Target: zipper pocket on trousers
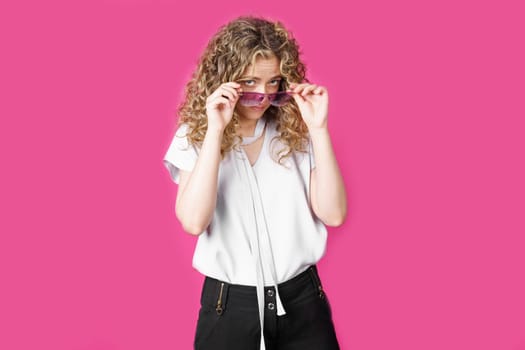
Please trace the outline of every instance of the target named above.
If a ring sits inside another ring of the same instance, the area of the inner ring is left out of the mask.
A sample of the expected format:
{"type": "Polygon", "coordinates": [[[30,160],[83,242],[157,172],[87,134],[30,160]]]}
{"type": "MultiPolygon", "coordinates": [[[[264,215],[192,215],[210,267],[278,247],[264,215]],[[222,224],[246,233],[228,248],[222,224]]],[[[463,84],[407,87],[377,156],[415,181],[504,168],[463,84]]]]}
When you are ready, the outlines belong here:
{"type": "Polygon", "coordinates": [[[222,304],[222,298],[224,286],[224,282],[221,282],[221,283],[218,300],[217,302],[216,311],[218,315],[221,315],[223,311],[222,304]]]}

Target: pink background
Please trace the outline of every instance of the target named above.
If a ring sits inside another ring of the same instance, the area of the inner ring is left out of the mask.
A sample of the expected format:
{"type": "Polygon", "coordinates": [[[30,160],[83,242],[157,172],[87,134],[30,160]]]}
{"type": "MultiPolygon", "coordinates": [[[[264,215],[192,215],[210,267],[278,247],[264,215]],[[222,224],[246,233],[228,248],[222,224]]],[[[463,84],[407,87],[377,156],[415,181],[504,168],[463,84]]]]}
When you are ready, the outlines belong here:
{"type": "Polygon", "coordinates": [[[0,6],[1,161],[0,280],[0,349],[101,350],[192,349],[202,276],[190,267],[195,238],[182,232],[173,212],[176,189],[161,161],[175,129],[175,112],[185,84],[210,36],[225,22],[241,14],[256,14],[282,20],[299,40],[312,82],[327,86],[330,96],[330,130],[348,190],[349,216],[343,227],[329,230],[329,247],[318,267],[333,308],[334,319],[342,350],[525,349],[525,166],[524,161],[525,69],[523,1],[368,1],[334,2],[252,1],[189,2],[132,0],[56,1],[4,1],[0,6]]]}

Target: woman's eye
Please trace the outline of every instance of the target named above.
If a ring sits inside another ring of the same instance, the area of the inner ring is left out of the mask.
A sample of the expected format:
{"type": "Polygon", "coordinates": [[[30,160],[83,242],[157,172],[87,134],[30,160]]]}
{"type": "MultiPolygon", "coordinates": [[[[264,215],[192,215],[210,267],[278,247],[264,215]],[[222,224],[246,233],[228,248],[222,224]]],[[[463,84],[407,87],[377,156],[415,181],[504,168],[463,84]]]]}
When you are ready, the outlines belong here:
{"type": "Polygon", "coordinates": [[[281,80],[273,80],[269,83],[271,83],[271,85],[279,85],[280,81],[281,80]]]}
{"type": "Polygon", "coordinates": [[[243,81],[244,84],[248,86],[253,86],[254,80],[247,80],[243,81]]]}

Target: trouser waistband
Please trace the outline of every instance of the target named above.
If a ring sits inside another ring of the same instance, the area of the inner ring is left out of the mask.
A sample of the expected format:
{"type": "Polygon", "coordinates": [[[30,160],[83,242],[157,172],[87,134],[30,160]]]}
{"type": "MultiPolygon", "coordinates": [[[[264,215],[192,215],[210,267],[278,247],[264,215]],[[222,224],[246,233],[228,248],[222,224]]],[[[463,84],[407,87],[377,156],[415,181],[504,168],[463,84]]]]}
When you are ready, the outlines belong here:
{"type": "MultiPolygon", "coordinates": [[[[252,286],[233,284],[210,277],[206,275],[201,297],[201,304],[213,305],[218,314],[222,314],[228,305],[246,309],[254,310],[258,308],[256,287],[252,286]]],[[[307,295],[316,295],[321,298],[324,298],[324,293],[316,265],[311,265],[307,269],[291,279],[277,285],[280,297],[286,309],[286,304],[293,304],[300,301],[298,298],[303,298],[307,295]]],[[[264,286],[264,292],[268,297],[273,297],[275,293],[275,286],[264,286]]]]}

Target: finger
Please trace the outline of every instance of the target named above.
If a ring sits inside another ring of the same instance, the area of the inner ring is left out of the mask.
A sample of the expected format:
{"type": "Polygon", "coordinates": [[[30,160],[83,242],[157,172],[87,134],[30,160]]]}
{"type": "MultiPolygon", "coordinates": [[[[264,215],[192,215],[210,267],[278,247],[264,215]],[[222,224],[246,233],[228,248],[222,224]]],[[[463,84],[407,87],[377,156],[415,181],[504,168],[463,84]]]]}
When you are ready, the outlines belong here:
{"type": "Polygon", "coordinates": [[[231,92],[233,97],[232,100],[233,101],[236,103],[238,99],[239,99],[242,92],[242,88],[240,87],[235,88],[231,86],[227,85],[223,85],[221,88],[221,91],[227,91],[231,92]]]}
{"type": "Polygon", "coordinates": [[[301,93],[302,96],[305,96],[309,94],[318,87],[317,85],[313,84],[311,85],[309,85],[304,88],[301,93]]]}
{"type": "Polygon", "coordinates": [[[322,94],[326,92],[326,89],[324,87],[320,86],[318,86],[313,92],[313,93],[318,94],[322,94]]]}
{"type": "Polygon", "coordinates": [[[235,93],[230,90],[225,88],[222,88],[218,90],[215,97],[222,97],[227,99],[231,101],[234,101],[236,98],[235,93]]]}
{"type": "Polygon", "coordinates": [[[241,85],[238,83],[234,82],[231,82],[223,84],[222,88],[231,91],[234,95],[236,99],[238,96],[239,91],[241,90],[241,85]]]}
{"type": "Polygon", "coordinates": [[[292,94],[292,96],[298,105],[302,105],[305,101],[305,99],[304,97],[299,94],[301,93],[296,93],[292,94]]]}
{"type": "Polygon", "coordinates": [[[221,93],[221,94],[222,95],[215,97],[219,99],[223,98],[229,101],[233,101],[235,100],[235,96],[230,92],[229,91],[225,91],[221,93]]]}
{"type": "Polygon", "coordinates": [[[241,89],[241,88],[240,84],[233,82],[231,83],[226,83],[220,86],[221,89],[227,89],[233,91],[237,91],[241,89]]]}
{"type": "Polygon", "coordinates": [[[231,102],[228,98],[220,96],[219,97],[215,97],[214,99],[210,101],[209,106],[214,109],[217,109],[222,105],[226,106],[231,108],[231,102]]]}
{"type": "Polygon", "coordinates": [[[238,98],[239,94],[240,87],[239,89],[237,89],[233,88],[229,86],[223,86],[221,89],[221,91],[226,91],[230,92],[234,99],[238,98]]]}
{"type": "Polygon", "coordinates": [[[304,83],[303,84],[299,84],[295,85],[294,89],[292,90],[295,92],[300,94],[306,87],[310,85],[311,84],[304,83]]]}
{"type": "Polygon", "coordinates": [[[300,94],[301,90],[302,92],[302,87],[301,87],[298,85],[294,85],[294,86],[290,88],[293,93],[296,94],[300,94]]]}
{"type": "Polygon", "coordinates": [[[222,84],[212,92],[208,98],[214,98],[215,96],[219,96],[223,95],[223,91],[231,91],[232,93],[239,89],[240,89],[240,84],[239,84],[235,82],[230,82],[222,84]]]}

